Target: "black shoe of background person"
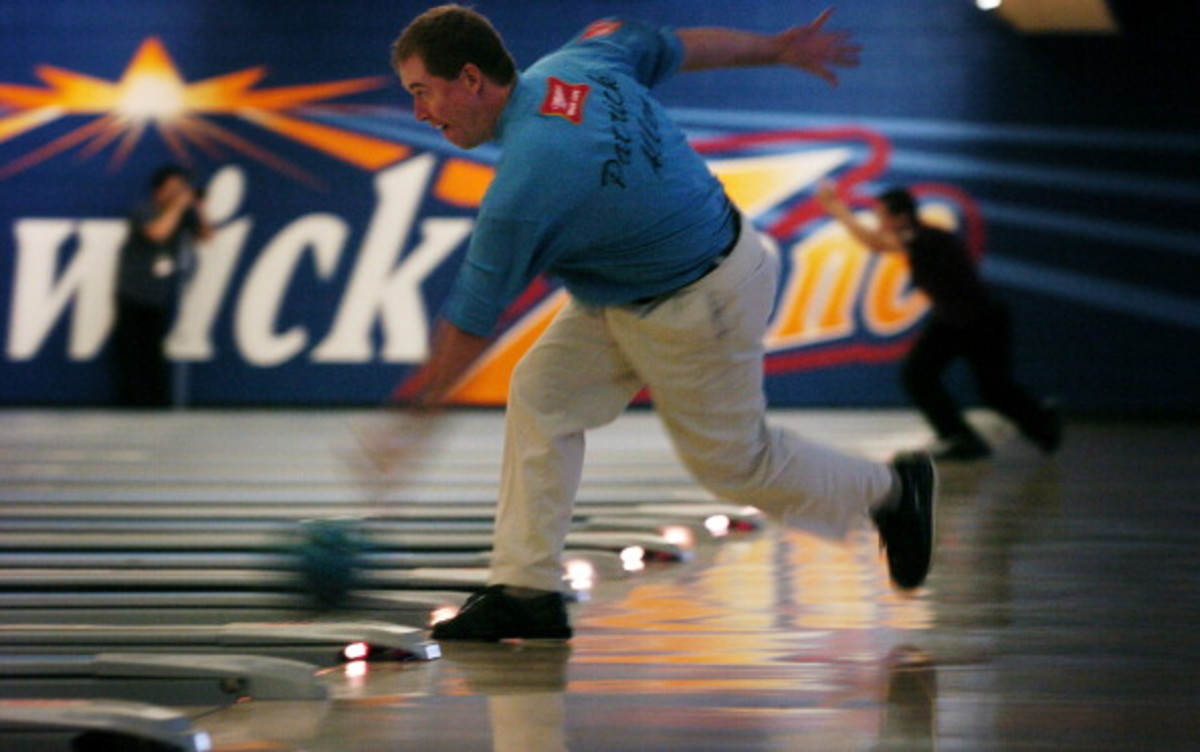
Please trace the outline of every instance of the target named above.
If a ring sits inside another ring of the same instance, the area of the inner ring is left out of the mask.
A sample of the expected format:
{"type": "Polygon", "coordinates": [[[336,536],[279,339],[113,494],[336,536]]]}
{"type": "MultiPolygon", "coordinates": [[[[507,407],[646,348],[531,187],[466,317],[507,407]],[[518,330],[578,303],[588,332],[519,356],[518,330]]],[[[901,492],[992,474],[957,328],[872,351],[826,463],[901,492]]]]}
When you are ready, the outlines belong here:
{"type": "Polygon", "coordinates": [[[873,512],[872,517],[879,531],[882,546],[885,550],[891,579],[897,587],[906,590],[917,588],[925,581],[931,565],[934,542],[934,507],[936,494],[937,476],[931,457],[927,453],[914,452],[898,455],[891,463],[901,481],[902,490],[899,502],[893,507],[884,508],[873,512]]]}
{"type": "Polygon", "coordinates": [[[991,450],[988,444],[975,433],[971,432],[950,437],[939,441],[931,449],[931,453],[934,459],[945,462],[965,462],[985,459],[991,455],[991,450]]]}
{"type": "Polygon", "coordinates": [[[494,642],[507,639],[542,639],[563,640],[570,639],[573,633],[569,623],[563,594],[556,592],[530,598],[520,598],[504,593],[504,585],[493,585],[471,595],[456,616],[433,626],[431,637],[436,640],[466,640],[494,642]]]}

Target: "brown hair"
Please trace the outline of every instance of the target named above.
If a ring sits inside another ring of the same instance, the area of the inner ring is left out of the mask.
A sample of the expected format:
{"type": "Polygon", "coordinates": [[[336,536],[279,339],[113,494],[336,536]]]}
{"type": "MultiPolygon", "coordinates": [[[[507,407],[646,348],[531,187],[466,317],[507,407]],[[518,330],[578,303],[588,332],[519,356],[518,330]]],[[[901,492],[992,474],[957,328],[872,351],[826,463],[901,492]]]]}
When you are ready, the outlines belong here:
{"type": "Polygon", "coordinates": [[[391,46],[391,64],[394,69],[414,55],[419,56],[430,74],[447,79],[455,79],[468,62],[477,65],[484,75],[496,83],[507,86],[516,79],[516,67],[499,34],[485,16],[458,4],[448,4],[429,9],[413,20],[391,46]]]}
{"type": "Polygon", "coordinates": [[[906,189],[899,187],[895,187],[887,189],[877,197],[890,214],[905,216],[915,221],[918,217],[917,204],[911,193],[906,189]]]}

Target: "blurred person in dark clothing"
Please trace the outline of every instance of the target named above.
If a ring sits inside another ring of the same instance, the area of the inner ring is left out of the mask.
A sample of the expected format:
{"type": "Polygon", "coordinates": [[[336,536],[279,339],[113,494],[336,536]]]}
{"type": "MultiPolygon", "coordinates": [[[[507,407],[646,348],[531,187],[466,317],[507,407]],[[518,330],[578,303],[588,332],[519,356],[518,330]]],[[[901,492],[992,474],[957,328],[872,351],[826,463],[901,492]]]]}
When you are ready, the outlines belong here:
{"type": "Polygon", "coordinates": [[[991,294],[967,248],[955,234],[921,222],[915,199],[906,188],[892,188],[878,195],[876,203],[876,226],[870,227],[859,219],[839,197],[833,183],[826,181],[818,188],[818,199],[825,210],[871,251],[905,253],[914,285],[928,296],[932,305],[932,316],[903,362],[901,376],[902,386],[938,436],[933,452],[935,459],[964,461],[982,459],[990,455],[991,447],[968,422],[942,380],[946,369],[958,358],[966,359],[983,402],[1015,425],[1025,437],[1047,454],[1057,450],[1063,429],[1058,411],[1036,398],[1014,380],[1012,373],[1012,328],[1008,308],[991,294]]]}
{"type": "Polygon", "coordinates": [[[114,334],[114,361],[117,404],[129,407],[165,407],[171,403],[170,372],[164,350],[165,340],[176,305],[181,280],[193,262],[195,242],[211,237],[211,229],[202,212],[202,198],[186,169],[169,164],[157,168],[151,176],[149,196],[135,207],[129,217],[129,233],[121,252],[118,275],[116,328],[114,334]]]}

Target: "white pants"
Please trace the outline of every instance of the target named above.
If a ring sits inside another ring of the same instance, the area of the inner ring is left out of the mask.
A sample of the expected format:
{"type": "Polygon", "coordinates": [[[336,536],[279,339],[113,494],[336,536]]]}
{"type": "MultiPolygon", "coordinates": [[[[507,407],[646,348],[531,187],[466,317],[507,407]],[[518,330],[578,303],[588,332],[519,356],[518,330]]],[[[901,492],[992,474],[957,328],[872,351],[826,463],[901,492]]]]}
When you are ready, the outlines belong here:
{"type": "Polygon", "coordinates": [[[517,366],[511,381],[490,582],[548,590],[561,589],[561,555],[582,470],[585,431],[613,422],[645,385],[681,460],[701,485],[722,499],[754,506],[792,525],[832,538],[843,538],[890,489],[893,477],[888,466],[816,444],[766,422],[763,383],[763,336],[777,293],[778,262],[745,220],[743,233],[730,256],[710,274],[670,296],[643,306],[590,307],[571,300],[517,366]]]}

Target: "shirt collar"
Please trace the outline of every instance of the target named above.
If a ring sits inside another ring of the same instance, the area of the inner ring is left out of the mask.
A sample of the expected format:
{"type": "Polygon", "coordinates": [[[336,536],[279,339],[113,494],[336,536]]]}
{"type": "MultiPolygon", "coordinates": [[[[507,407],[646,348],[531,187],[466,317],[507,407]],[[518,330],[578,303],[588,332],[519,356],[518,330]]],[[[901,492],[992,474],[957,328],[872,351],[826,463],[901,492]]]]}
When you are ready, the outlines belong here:
{"type": "Polygon", "coordinates": [[[508,125],[517,118],[519,113],[526,109],[524,104],[532,95],[524,75],[519,74],[503,110],[497,122],[492,141],[503,141],[504,133],[508,125]]]}

